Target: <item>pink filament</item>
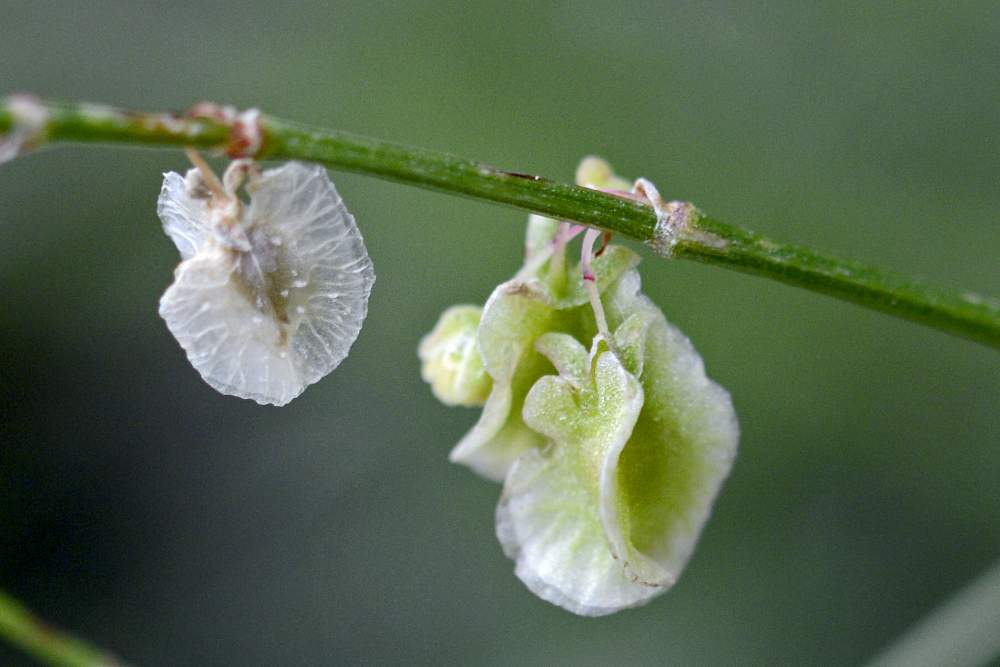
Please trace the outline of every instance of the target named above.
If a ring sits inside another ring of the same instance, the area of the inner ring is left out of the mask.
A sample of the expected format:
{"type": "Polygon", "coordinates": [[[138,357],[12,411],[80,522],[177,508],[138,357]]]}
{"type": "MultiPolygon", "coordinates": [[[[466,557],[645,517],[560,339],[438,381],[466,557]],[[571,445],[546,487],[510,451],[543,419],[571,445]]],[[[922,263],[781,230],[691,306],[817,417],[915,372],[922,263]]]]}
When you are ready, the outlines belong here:
{"type": "Polygon", "coordinates": [[[581,268],[585,287],[594,313],[598,331],[609,347],[613,349],[613,344],[596,281],[596,277],[592,269],[592,260],[595,241],[603,235],[600,230],[588,228],[584,236],[581,251],[581,268]]]}

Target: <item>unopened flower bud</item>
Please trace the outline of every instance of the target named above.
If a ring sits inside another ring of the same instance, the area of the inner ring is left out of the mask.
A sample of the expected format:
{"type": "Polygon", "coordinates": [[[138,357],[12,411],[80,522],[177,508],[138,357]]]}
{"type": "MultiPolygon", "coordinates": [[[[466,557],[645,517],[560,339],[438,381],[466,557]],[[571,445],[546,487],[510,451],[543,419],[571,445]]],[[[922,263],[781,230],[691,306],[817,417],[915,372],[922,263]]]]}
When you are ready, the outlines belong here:
{"type": "Polygon", "coordinates": [[[420,344],[418,353],[422,363],[422,378],[430,384],[435,396],[445,404],[472,407],[483,405],[489,395],[492,382],[484,367],[477,345],[476,338],[482,310],[479,306],[459,305],[448,309],[440,318],[431,333],[424,337],[420,344]]]}

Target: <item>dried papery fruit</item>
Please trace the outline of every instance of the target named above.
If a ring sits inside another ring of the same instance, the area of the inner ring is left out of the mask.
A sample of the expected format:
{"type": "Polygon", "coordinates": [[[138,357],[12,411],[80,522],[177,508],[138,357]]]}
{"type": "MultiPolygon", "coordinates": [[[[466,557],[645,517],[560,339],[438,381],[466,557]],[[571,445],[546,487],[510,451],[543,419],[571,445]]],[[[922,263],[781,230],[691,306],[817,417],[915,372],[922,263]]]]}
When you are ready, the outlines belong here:
{"type": "Polygon", "coordinates": [[[175,272],[175,280],[160,300],[160,314],[205,381],[222,393],[255,400],[262,404],[284,405],[335,368],[344,359],[362,327],[374,278],[373,266],[357,226],[323,168],[294,162],[261,172],[247,159],[233,162],[221,183],[196,156],[192,158],[199,166],[183,177],[176,173],[166,173],[157,212],[183,259],[175,272]],[[246,175],[249,204],[236,195],[246,175]]]}

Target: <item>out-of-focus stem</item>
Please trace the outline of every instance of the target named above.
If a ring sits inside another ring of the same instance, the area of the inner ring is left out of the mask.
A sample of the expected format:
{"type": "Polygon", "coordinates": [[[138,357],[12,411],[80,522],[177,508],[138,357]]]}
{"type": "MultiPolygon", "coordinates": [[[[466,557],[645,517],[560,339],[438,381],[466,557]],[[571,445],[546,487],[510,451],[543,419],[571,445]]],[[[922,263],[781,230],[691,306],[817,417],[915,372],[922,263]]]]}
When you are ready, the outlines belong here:
{"type": "Polygon", "coordinates": [[[953,597],[928,615],[874,660],[869,667],[935,667],[946,665],[953,667],[974,667],[989,664],[1000,656],[1000,560],[990,569],[953,597]]]}
{"type": "Polygon", "coordinates": [[[84,641],[69,635],[46,624],[38,618],[19,601],[0,591],[0,635],[9,642],[40,661],[56,667],[124,667],[115,658],[84,641]]]}

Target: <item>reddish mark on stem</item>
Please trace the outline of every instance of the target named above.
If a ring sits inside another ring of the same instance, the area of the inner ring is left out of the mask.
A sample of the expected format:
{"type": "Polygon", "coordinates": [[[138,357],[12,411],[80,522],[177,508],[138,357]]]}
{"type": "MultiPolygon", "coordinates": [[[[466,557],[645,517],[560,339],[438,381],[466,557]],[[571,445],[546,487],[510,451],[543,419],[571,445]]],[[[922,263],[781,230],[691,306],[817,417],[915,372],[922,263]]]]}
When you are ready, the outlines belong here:
{"type": "Polygon", "coordinates": [[[234,107],[206,101],[202,101],[191,107],[185,115],[191,118],[204,118],[221,124],[229,128],[230,134],[224,149],[228,156],[234,158],[253,158],[262,151],[265,141],[265,136],[260,113],[256,108],[240,112],[234,107]]]}
{"type": "Polygon", "coordinates": [[[235,107],[221,105],[213,102],[205,101],[201,101],[192,106],[184,115],[194,118],[203,118],[216,121],[220,123],[228,125],[232,124],[235,119],[237,113],[235,107]]]}
{"type": "Polygon", "coordinates": [[[232,158],[245,157],[252,157],[260,152],[263,145],[263,130],[260,120],[260,112],[255,109],[250,109],[237,115],[233,125],[227,152],[232,158]]]}

